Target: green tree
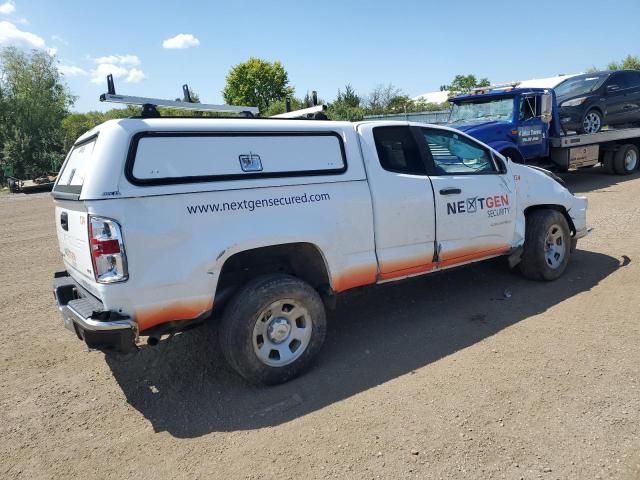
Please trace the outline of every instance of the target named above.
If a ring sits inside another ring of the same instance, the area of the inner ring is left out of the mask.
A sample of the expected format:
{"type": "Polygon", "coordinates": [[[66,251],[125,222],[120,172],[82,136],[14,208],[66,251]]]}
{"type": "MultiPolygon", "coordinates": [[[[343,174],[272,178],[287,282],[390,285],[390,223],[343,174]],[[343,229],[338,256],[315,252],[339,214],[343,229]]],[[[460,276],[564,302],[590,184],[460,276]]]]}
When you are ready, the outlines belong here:
{"type": "Polygon", "coordinates": [[[54,57],[43,51],[35,50],[30,53],[24,53],[11,46],[0,51],[0,90],[2,91],[0,124],[2,150],[0,160],[3,171],[18,177],[25,177],[35,176],[47,171],[58,169],[64,157],[62,131],[61,127],[62,121],[75,100],[62,80],[56,66],[54,57]]]}
{"type": "Polygon", "coordinates": [[[222,92],[224,99],[228,104],[235,105],[257,106],[262,111],[267,110],[273,102],[284,99],[294,94],[294,88],[289,85],[288,75],[280,61],[270,62],[257,58],[251,57],[250,59],[233,67],[226,77],[226,84],[222,92]]]}
{"type": "Polygon", "coordinates": [[[488,78],[482,78],[478,80],[475,75],[471,74],[467,75],[462,75],[460,74],[455,76],[450,85],[442,85],[440,88],[441,91],[448,91],[451,95],[455,95],[470,92],[473,88],[482,87],[490,86],[490,82],[488,78]]]}
{"type": "Polygon", "coordinates": [[[636,56],[628,55],[620,62],[610,62],[607,67],[608,70],[626,70],[624,69],[633,70],[640,70],[640,57],[636,56]]]}
{"type": "Polygon", "coordinates": [[[379,115],[393,112],[392,108],[397,108],[401,101],[397,97],[404,97],[402,90],[390,83],[387,85],[377,85],[369,95],[366,102],[366,113],[372,115],[379,115]]]}
{"type": "Polygon", "coordinates": [[[346,84],[344,92],[339,89],[336,98],[333,102],[328,105],[327,116],[333,120],[354,121],[361,121],[364,117],[365,111],[361,104],[362,100],[350,84],[346,84]]]}

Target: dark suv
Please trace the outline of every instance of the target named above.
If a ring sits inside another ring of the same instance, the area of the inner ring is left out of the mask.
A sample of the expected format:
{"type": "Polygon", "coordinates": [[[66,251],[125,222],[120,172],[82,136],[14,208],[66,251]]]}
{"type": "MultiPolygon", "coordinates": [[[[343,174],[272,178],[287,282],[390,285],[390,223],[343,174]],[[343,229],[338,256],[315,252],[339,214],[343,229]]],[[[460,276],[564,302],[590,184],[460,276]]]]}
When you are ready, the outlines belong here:
{"type": "Polygon", "coordinates": [[[559,84],[555,88],[559,109],[561,125],[565,132],[569,130],[581,133],[595,133],[601,130],[603,125],[616,125],[640,122],[640,71],[626,70],[589,73],[571,77],[559,84]]]}

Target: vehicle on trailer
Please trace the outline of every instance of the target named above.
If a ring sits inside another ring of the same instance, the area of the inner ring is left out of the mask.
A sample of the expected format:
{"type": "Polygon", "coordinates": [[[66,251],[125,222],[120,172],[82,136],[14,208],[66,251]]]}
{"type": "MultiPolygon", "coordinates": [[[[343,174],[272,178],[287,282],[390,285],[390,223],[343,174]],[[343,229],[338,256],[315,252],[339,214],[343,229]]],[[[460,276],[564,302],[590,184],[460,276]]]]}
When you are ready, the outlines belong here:
{"type": "Polygon", "coordinates": [[[629,70],[607,71],[591,73],[575,76],[563,81],[554,88],[559,108],[560,123],[564,131],[575,131],[579,133],[596,133],[602,130],[603,125],[616,126],[640,123],[640,71],[629,70]]]}
{"type": "MultiPolygon", "coordinates": [[[[453,97],[449,100],[452,106],[448,125],[477,138],[517,163],[533,164],[542,167],[564,171],[602,164],[606,171],[623,175],[628,175],[638,170],[639,161],[638,150],[640,143],[640,128],[626,128],[603,130],[596,133],[568,135],[564,133],[562,120],[568,118],[566,111],[576,99],[563,100],[562,106],[558,107],[559,101],[555,93],[567,91],[561,86],[569,85],[579,77],[574,76],[561,83],[555,90],[539,88],[520,88],[517,83],[477,88],[470,93],[453,97]]],[[[601,85],[605,89],[615,74],[601,85]]]]}
{"type": "MultiPolygon", "coordinates": [[[[336,295],[354,288],[428,274],[502,255],[527,278],[545,281],[557,280],[565,271],[578,239],[587,234],[587,199],[572,195],[551,173],[512,162],[482,142],[452,128],[393,121],[349,123],[319,120],[243,118],[157,117],[157,106],[176,102],[115,95],[115,91],[103,99],[145,104],[143,117],[107,121],[80,137],[69,153],[53,191],[58,242],[66,270],[55,274],[54,292],[65,325],[91,348],[119,352],[136,351],[143,335],[152,346],[165,336],[199,324],[221,311],[220,347],[230,365],[249,381],[271,384],[283,382],[307,369],[322,346],[326,332],[326,307],[332,306],[336,295]]],[[[258,109],[181,103],[180,108],[256,113],[258,109]]],[[[284,117],[299,118],[299,112],[290,112],[284,117]]]]}

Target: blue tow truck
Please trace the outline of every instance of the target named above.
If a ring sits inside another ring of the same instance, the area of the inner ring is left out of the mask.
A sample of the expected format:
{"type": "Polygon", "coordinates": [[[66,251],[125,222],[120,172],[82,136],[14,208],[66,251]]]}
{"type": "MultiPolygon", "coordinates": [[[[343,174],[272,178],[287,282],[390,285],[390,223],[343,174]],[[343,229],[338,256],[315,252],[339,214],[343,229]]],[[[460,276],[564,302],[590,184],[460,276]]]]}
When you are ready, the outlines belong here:
{"type": "Polygon", "coordinates": [[[592,134],[566,134],[562,131],[555,94],[552,89],[534,88],[520,88],[515,84],[505,84],[474,89],[469,93],[450,98],[451,112],[448,125],[480,140],[515,162],[529,164],[560,171],[567,171],[601,164],[606,172],[627,175],[639,170],[640,128],[627,128],[603,130],[592,134]]]}

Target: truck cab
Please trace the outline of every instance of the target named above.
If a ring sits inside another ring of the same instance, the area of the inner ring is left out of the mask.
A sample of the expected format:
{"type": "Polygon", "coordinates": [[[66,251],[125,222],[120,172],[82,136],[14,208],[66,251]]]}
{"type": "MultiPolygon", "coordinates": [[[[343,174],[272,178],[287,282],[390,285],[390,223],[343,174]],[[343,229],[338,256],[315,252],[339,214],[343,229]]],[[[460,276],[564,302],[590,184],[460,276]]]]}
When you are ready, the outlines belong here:
{"type": "Polygon", "coordinates": [[[550,138],[560,136],[554,92],[540,88],[521,88],[509,87],[503,88],[489,87],[485,89],[475,89],[471,93],[457,96],[450,99],[452,105],[449,126],[466,133],[483,142],[517,163],[526,163],[549,156],[550,138]],[[544,112],[543,103],[551,101],[550,112],[544,112]]]}

